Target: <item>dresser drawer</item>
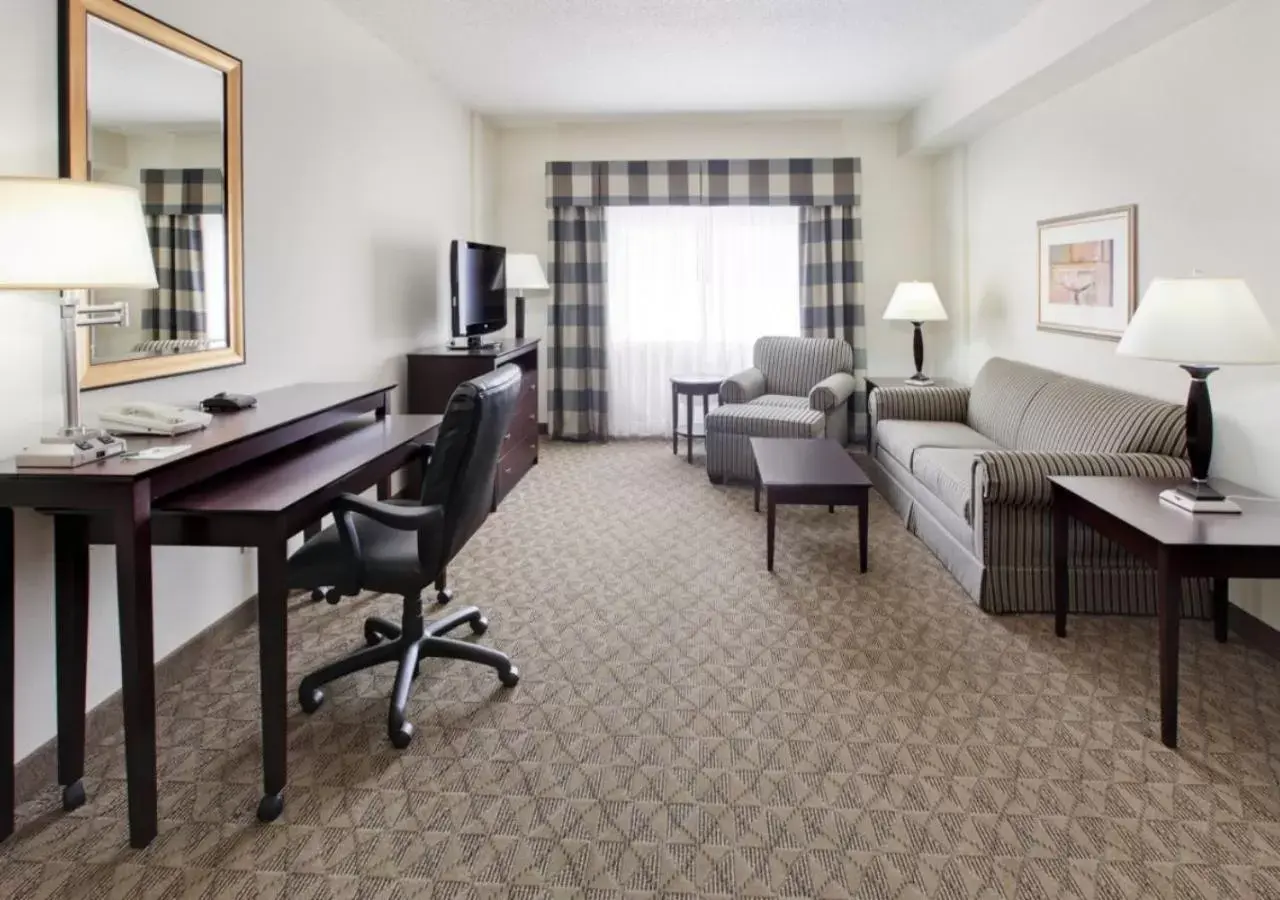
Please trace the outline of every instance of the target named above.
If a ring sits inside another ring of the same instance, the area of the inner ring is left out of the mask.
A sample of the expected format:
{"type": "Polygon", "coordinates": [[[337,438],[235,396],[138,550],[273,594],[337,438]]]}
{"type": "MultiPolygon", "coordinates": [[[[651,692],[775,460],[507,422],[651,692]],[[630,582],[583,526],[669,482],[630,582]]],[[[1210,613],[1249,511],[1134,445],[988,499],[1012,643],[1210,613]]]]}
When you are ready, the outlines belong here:
{"type": "Polygon", "coordinates": [[[524,412],[533,412],[536,418],[538,407],[538,388],[539,384],[537,373],[533,372],[525,372],[522,379],[521,396],[517,411],[524,412]]]}
{"type": "Polygon", "coordinates": [[[499,461],[495,479],[495,487],[493,504],[495,509],[500,502],[529,470],[537,459],[538,444],[536,435],[530,437],[526,435],[503,454],[499,461]]]}

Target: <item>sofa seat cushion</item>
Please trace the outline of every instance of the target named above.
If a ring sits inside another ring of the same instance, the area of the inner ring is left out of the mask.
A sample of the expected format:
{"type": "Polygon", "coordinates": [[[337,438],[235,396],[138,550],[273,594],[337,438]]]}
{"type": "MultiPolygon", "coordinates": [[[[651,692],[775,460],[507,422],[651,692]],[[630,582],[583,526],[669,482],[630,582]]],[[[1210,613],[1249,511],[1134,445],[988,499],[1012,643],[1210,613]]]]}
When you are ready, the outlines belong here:
{"type": "Polygon", "coordinates": [[[998,450],[1005,449],[964,423],[950,422],[903,420],[885,420],[877,423],[875,431],[875,441],[878,448],[894,457],[902,466],[914,472],[913,456],[921,447],[984,450],[998,450]]]}
{"type": "Polygon", "coordinates": [[[972,474],[974,460],[982,450],[971,448],[945,448],[925,447],[915,450],[912,471],[914,477],[949,509],[967,522],[971,522],[972,474]]]}
{"type": "Polygon", "coordinates": [[[825,431],[825,417],[821,412],[802,407],[767,405],[749,403],[720,406],[712,410],[706,417],[706,429],[708,434],[731,434],[761,437],[820,437],[825,431]]]}
{"type": "Polygon", "coordinates": [[[806,409],[810,407],[808,396],[796,396],[777,394],[766,394],[750,401],[748,405],[771,406],[777,406],[806,409]]]}

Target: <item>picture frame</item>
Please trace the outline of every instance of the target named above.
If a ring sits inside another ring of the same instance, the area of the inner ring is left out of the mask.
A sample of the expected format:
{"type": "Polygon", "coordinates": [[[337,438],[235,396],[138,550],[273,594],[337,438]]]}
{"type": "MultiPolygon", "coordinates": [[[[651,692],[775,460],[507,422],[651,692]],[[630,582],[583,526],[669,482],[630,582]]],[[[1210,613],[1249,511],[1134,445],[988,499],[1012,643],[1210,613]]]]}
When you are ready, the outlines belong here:
{"type": "Polygon", "coordinates": [[[1039,239],[1037,330],[1118,341],[1136,310],[1138,299],[1137,205],[1132,204],[1043,220],[1037,223],[1039,239]]]}

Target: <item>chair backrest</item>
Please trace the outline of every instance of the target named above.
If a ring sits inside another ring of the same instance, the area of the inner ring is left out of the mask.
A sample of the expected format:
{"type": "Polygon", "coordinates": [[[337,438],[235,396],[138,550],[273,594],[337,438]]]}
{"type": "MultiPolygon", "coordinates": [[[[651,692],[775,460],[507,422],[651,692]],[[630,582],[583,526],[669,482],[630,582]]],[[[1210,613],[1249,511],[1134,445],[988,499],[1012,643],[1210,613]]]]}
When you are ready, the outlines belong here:
{"type": "Polygon", "coordinates": [[[843,339],[805,338],[770,336],[757,339],[753,347],[753,365],[764,374],[767,393],[794,396],[806,396],[817,383],[838,372],[852,373],[854,361],[852,347],[843,339]]]}
{"type": "Polygon", "coordinates": [[[459,384],[450,397],[432,454],[423,476],[421,499],[422,505],[441,505],[445,511],[442,531],[420,532],[419,557],[423,564],[438,571],[456,555],[486,519],[492,503],[494,483],[501,448],[520,396],[521,372],[518,366],[507,364],[494,371],[459,384]]]}

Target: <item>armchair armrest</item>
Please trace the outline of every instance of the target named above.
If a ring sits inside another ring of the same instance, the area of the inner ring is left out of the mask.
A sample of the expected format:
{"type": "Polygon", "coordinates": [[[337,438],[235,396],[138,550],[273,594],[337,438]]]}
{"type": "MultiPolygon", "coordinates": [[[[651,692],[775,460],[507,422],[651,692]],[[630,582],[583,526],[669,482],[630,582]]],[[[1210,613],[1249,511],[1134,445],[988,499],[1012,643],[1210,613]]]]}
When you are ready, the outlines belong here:
{"type": "Polygon", "coordinates": [[[895,386],[897,387],[876,387],[871,394],[868,413],[872,422],[886,419],[965,422],[970,390],[966,387],[927,387],[895,386]]]}
{"type": "Polygon", "coordinates": [[[1190,467],[1186,460],[1166,455],[1143,453],[1063,453],[1036,451],[985,451],[979,454],[975,462],[975,475],[985,501],[998,504],[1047,507],[1051,501],[1050,476],[1130,476],[1146,478],[1189,478],[1190,467]]]}
{"type": "Polygon", "coordinates": [[[810,408],[817,411],[828,412],[846,403],[857,387],[857,382],[853,375],[845,372],[837,372],[822,380],[809,391],[808,399],[810,408]]]}
{"type": "Polygon", "coordinates": [[[766,385],[765,378],[762,372],[756,368],[751,368],[725,379],[721,386],[719,392],[719,403],[724,404],[739,404],[748,402],[761,396],[765,393],[766,385]]]}

